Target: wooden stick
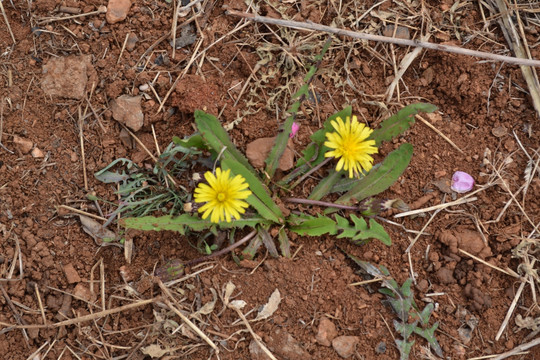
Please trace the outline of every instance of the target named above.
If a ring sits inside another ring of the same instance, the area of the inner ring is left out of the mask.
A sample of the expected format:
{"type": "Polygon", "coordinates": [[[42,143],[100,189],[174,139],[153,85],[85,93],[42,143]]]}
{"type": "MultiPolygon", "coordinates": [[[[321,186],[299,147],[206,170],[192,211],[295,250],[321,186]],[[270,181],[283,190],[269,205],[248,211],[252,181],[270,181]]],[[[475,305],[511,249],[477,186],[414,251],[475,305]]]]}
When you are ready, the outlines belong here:
{"type": "Polygon", "coordinates": [[[408,46],[421,47],[429,49],[494,60],[514,64],[540,67],[540,60],[528,59],[522,59],[514,57],[495,54],[467,49],[456,46],[437,44],[415,40],[410,40],[363,33],[327,26],[319,24],[293,21],[265,17],[232,10],[228,10],[226,14],[247,19],[252,21],[277,25],[302,30],[306,30],[321,31],[344,36],[371,41],[375,41],[395,44],[403,46],[408,46]]]}

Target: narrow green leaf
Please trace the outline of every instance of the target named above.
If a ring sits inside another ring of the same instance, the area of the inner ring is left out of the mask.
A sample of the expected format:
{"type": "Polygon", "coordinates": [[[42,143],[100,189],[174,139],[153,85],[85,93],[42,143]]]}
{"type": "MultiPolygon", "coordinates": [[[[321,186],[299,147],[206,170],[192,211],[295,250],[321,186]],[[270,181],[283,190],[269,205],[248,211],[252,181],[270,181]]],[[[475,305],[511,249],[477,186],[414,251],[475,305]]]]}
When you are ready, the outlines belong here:
{"type": "Polygon", "coordinates": [[[433,112],[437,110],[437,106],[427,103],[415,103],[407,106],[400,110],[399,112],[382,122],[379,128],[375,129],[373,133],[371,134],[370,139],[375,140],[377,146],[379,146],[382,141],[388,141],[407,130],[415,122],[414,115],[420,112],[433,112]]]}
{"type": "Polygon", "coordinates": [[[288,228],[292,231],[302,235],[315,236],[319,236],[325,234],[335,235],[337,231],[335,222],[331,219],[327,217],[319,216],[321,217],[311,217],[307,220],[303,221],[300,225],[295,225],[288,228]]]}
{"type": "MultiPolygon", "coordinates": [[[[120,219],[120,224],[127,228],[150,231],[149,230],[159,231],[168,230],[176,231],[184,234],[187,228],[188,228],[194,231],[200,231],[211,228],[217,224],[212,223],[208,218],[204,220],[196,216],[189,214],[183,214],[179,216],[170,216],[170,215],[155,217],[156,216],[134,217],[120,219]]],[[[233,221],[229,223],[227,222],[223,222],[219,223],[219,227],[224,228],[242,228],[246,226],[250,227],[254,227],[259,224],[269,223],[268,220],[261,217],[252,217],[233,221]]]]}
{"type": "Polygon", "coordinates": [[[309,92],[309,84],[311,81],[317,70],[316,64],[321,61],[323,57],[330,45],[330,41],[327,41],[323,47],[320,54],[315,57],[315,64],[311,66],[304,79],[304,85],[293,95],[292,99],[299,98],[288,110],[291,115],[286,120],[283,127],[283,131],[278,134],[276,141],[266,161],[266,172],[271,180],[274,175],[277,168],[278,168],[279,162],[287,145],[293,122],[296,114],[304,97],[307,97],[309,92]]]}
{"type": "Polygon", "coordinates": [[[309,196],[308,199],[313,200],[319,200],[326,195],[330,193],[332,188],[342,177],[342,173],[338,172],[333,169],[331,169],[328,175],[320,181],[309,196]]]}
{"type": "Polygon", "coordinates": [[[280,245],[280,249],[283,256],[287,258],[291,258],[290,244],[288,236],[286,231],[284,227],[282,227],[279,231],[278,236],[278,240],[280,245]]]}
{"type": "Polygon", "coordinates": [[[173,136],[172,140],[176,145],[180,145],[186,148],[196,148],[202,150],[206,149],[207,147],[201,134],[194,134],[184,139],[181,139],[177,136],[173,136]]]}
{"type": "Polygon", "coordinates": [[[247,159],[235,146],[231,141],[227,133],[224,129],[219,121],[212,115],[199,110],[196,110],[194,114],[196,125],[202,136],[211,148],[219,154],[223,150],[224,146],[234,159],[252,172],[256,173],[255,169],[250,165],[247,159]]]}
{"type": "Polygon", "coordinates": [[[412,157],[413,152],[413,148],[411,144],[405,143],[389,154],[378,168],[369,172],[365,177],[358,181],[354,187],[336,201],[339,204],[349,204],[353,198],[358,202],[370,196],[373,196],[389,188],[399,177],[407,167],[412,157]]]}

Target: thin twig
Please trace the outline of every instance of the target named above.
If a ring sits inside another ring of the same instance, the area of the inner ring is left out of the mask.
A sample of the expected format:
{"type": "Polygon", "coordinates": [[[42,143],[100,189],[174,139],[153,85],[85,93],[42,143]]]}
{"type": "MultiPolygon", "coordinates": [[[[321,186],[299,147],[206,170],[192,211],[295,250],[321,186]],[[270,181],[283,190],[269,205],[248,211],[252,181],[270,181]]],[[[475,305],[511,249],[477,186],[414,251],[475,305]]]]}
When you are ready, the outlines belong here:
{"type": "Polygon", "coordinates": [[[514,355],[516,355],[540,344],[540,337],[537,338],[527,343],[523,344],[522,344],[507,352],[500,354],[497,356],[491,359],[492,360],[502,360],[514,355]]]}
{"type": "Polygon", "coordinates": [[[485,265],[514,278],[520,278],[520,276],[512,270],[510,269],[505,270],[490,263],[464,250],[460,249],[458,249],[460,252],[468,256],[485,265]]]}
{"type": "Polygon", "coordinates": [[[96,15],[108,12],[105,6],[103,6],[98,9],[98,10],[86,13],[75,15],[63,17],[55,17],[43,18],[38,21],[38,24],[46,24],[52,22],[66,20],[96,15]]]}
{"type": "Polygon", "coordinates": [[[462,150],[453,142],[446,136],[440,131],[436,128],[428,121],[419,115],[415,115],[416,118],[420,120],[427,126],[434,131],[445,140],[453,147],[461,153],[464,154],[463,150],[462,150]]]}
{"type": "Polygon", "coordinates": [[[307,30],[320,31],[364,40],[391,43],[403,46],[409,46],[420,47],[435,50],[463,55],[489,59],[499,61],[503,61],[508,63],[520,65],[535,66],[540,67],[540,60],[524,59],[472,50],[450,45],[437,44],[415,40],[410,40],[363,33],[336,28],[319,24],[277,19],[240,12],[232,10],[228,10],[226,14],[243,18],[257,22],[272,24],[302,30],[307,30]]]}
{"type": "Polygon", "coordinates": [[[523,281],[518,289],[512,302],[497,334],[494,341],[498,341],[500,338],[510,319],[519,299],[524,288],[526,283],[527,282],[523,281]]]}
{"type": "Polygon", "coordinates": [[[0,9],[2,13],[7,26],[9,32],[11,36],[13,43],[16,44],[16,40],[10,26],[9,20],[6,13],[1,0],[0,1],[0,9]]]}

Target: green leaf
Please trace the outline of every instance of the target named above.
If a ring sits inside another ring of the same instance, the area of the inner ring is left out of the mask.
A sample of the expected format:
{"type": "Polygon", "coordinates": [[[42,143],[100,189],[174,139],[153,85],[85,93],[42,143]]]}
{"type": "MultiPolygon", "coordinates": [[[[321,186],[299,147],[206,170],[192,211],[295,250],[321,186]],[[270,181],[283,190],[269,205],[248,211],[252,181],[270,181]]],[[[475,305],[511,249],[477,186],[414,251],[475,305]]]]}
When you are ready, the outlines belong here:
{"type": "Polygon", "coordinates": [[[196,125],[202,136],[211,148],[219,154],[225,146],[227,152],[229,152],[234,159],[252,172],[256,173],[255,169],[250,165],[247,159],[240,152],[231,141],[227,133],[223,128],[220,122],[212,115],[199,110],[196,110],[194,114],[196,125]]]}
{"type": "Polygon", "coordinates": [[[309,196],[308,199],[313,200],[319,200],[326,195],[330,193],[333,186],[341,179],[343,172],[338,172],[333,169],[331,169],[328,175],[320,181],[309,196]]]}
{"type": "MultiPolygon", "coordinates": [[[[183,214],[179,216],[171,216],[169,215],[157,217],[153,216],[137,217],[126,218],[120,219],[120,224],[125,227],[133,229],[150,231],[149,230],[159,231],[168,230],[176,231],[181,234],[185,234],[187,228],[196,231],[201,231],[217,225],[208,219],[204,220],[196,216],[189,214],[183,214]]],[[[221,222],[218,226],[222,228],[242,228],[246,226],[250,227],[254,227],[259,224],[270,223],[266,219],[259,217],[254,217],[231,221],[230,223],[226,222],[221,222]]]]}
{"type": "Polygon", "coordinates": [[[409,358],[410,353],[415,342],[414,340],[410,342],[405,340],[395,339],[395,342],[400,353],[400,360],[408,360],[409,358]]]}
{"type": "Polygon", "coordinates": [[[177,136],[173,136],[172,140],[176,145],[180,145],[186,148],[196,148],[202,150],[207,149],[207,147],[201,134],[194,134],[184,139],[181,139],[177,136]]]}
{"type": "Polygon", "coordinates": [[[443,357],[443,352],[435,336],[435,332],[438,327],[439,323],[437,321],[432,327],[427,329],[423,329],[419,327],[415,327],[414,332],[427,340],[431,347],[439,357],[443,357]]]}
{"type": "Polygon", "coordinates": [[[323,216],[315,217],[310,216],[307,220],[303,221],[300,225],[295,225],[288,228],[292,231],[297,233],[301,235],[318,236],[325,234],[335,235],[337,231],[336,228],[336,223],[332,219],[323,216]]]}
{"type": "Polygon", "coordinates": [[[343,231],[336,238],[350,238],[354,242],[358,242],[362,240],[366,240],[372,238],[379,240],[387,246],[391,245],[391,239],[382,226],[373,219],[369,219],[369,228],[367,223],[363,218],[359,218],[353,214],[350,216],[355,226],[351,226],[348,220],[338,215],[335,216],[337,221],[337,229],[343,231]]]}
{"type": "Polygon", "coordinates": [[[417,103],[415,104],[411,104],[403,108],[399,112],[382,122],[379,128],[374,130],[369,139],[375,140],[377,148],[382,141],[388,141],[407,130],[415,121],[414,116],[419,112],[433,112],[437,110],[437,106],[426,103],[417,103]]]}
{"type": "Polygon", "coordinates": [[[279,231],[278,236],[278,240],[280,245],[280,249],[283,256],[287,258],[291,258],[290,244],[288,236],[286,231],[284,227],[282,227],[279,231]]]}
{"type": "Polygon", "coordinates": [[[420,321],[423,326],[424,326],[428,325],[431,314],[434,308],[434,307],[433,303],[429,303],[422,311],[419,315],[420,321]]]}
{"type": "Polygon", "coordinates": [[[393,323],[394,327],[400,334],[404,339],[408,339],[411,336],[415,329],[417,323],[415,322],[410,324],[408,323],[403,323],[396,320],[394,320],[393,323]]]}
{"type": "Polygon", "coordinates": [[[281,211],[270,196],[267,189],[256,175],[255,171],[248,161],[238,150],[230,140],[226,132],[217,119],[213,116],[198,110],[195,113],[195,121],[200,132],[210,147],[217,153],[221,153],[221,165],[225,170],[230,169],[233,175],[240,175],[244,177],[249,187],[253,194],[245,200],[258,211],[260,215],[267,219],[277,223],[282,222],[283,215],[281,211]]]}
{"type": "Polygon", "coordinates": [[[369,172],[364,178],[360,179],[352,189],[337,200],[336,203],[341,204],[349,204],[353,198],[358,202],[370,196],[373,196],[389,188],[399,177],[407,167],[412,157],[413,152],[413,148],[411,144],[405,143],[389,154],[378,168],[369,172]]]}
{"type": "Polygon", "coordinates": [[[286,120],[283,127],[284,131],[280,132],[277,137],[274,145],[266,161],[266,172],[270,179],[274,177],[275,172],[278,167],[281,157],[286,148],[294,119],[303,99],[308,96],[309,90],[309,84],[311,81],[317,70],[317,63],[321,61],[323,57],[330,45],[330,41],[327,41],[323,47],[320,54],[315,57],[315,64],[310,67],[310,69],[304,78],[304,84],[292,97],[292,99],[299,98],[288,110],[291,115],[286,120]]]}

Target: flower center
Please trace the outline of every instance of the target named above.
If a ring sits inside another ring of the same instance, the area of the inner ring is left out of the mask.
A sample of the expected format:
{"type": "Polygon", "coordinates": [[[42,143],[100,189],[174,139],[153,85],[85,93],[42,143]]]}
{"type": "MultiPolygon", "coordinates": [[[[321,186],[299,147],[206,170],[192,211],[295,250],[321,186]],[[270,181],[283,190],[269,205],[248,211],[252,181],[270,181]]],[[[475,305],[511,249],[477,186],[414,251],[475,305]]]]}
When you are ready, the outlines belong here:
{"type": "Polygon", "coordinates": [[[223,202],[225,200],[226,196],[224,193],[218,193],[217,196],[217,200],[221,202],[223,202]]]}

